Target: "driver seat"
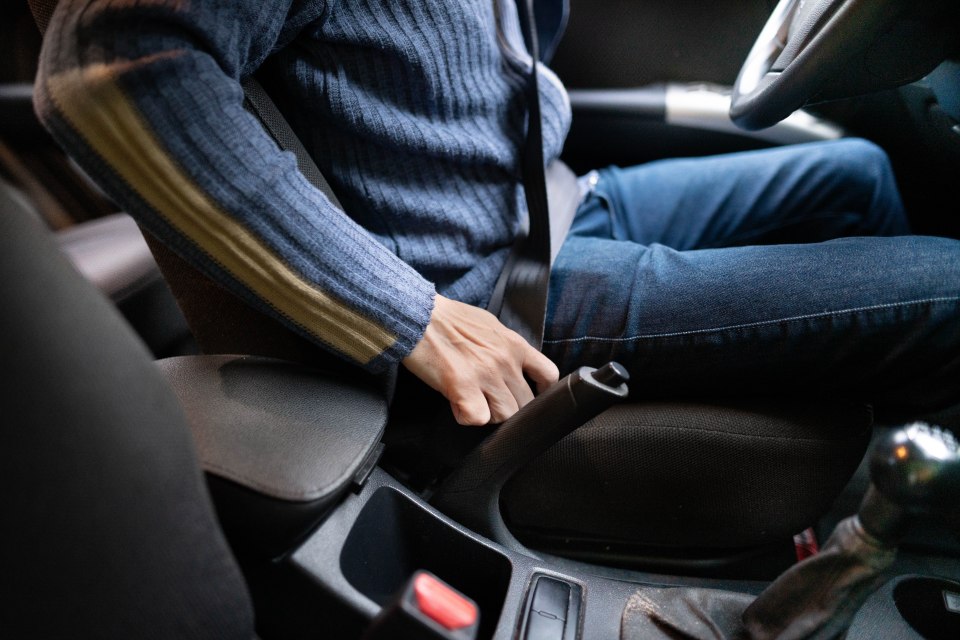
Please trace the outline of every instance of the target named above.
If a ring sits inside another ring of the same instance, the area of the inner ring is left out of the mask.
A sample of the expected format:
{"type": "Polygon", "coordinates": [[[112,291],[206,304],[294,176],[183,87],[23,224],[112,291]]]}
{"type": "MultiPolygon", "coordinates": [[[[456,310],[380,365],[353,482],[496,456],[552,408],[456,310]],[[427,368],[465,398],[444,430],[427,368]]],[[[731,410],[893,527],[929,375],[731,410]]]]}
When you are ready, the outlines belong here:
{"type": "MultiPolygon", "coordinates": [[[[827,511],[853,473],[867,448],[872,421],[870,408],[862,404],[833,401],[775,398],[750,398],[718,403],[688,402],[633,402],[613,407],[561,440],[508,482],[500,498],[504,519],[520,541],[535,548],[576,558],[689,573],[718,572],[724,575],[774,547],[792,546],[792,536],[811,526],[827,511]]],[[[147,241],[203,353],[265,356],[338,371],[350,367],[242,302],[147,234],[147,241]]],[[[387,433],[388,458],[399,461],[397,470],[421,468],[428,457],[435,481],[457,464],[463,449],[459,434],[452,434],[444,399],[421,384],[405,385],[402,380],[395,397],[387,433]]],[[[42,31],[56,2],[33,0],[30,5],[42,31]]]]}

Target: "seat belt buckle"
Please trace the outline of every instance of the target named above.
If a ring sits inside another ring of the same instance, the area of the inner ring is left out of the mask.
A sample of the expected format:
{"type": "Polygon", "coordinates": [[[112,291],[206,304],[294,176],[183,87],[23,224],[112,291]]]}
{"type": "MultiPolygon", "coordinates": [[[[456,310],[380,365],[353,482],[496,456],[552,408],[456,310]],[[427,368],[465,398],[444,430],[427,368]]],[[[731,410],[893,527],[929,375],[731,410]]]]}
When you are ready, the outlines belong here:
{"type": "Polygon", "coordinates": [[[407,581],[394,597],[373,620],[364,635],[362,640],[476,640],[479,624],[479,609],[475,602],[428,571],[418,570],[407,581]]]}

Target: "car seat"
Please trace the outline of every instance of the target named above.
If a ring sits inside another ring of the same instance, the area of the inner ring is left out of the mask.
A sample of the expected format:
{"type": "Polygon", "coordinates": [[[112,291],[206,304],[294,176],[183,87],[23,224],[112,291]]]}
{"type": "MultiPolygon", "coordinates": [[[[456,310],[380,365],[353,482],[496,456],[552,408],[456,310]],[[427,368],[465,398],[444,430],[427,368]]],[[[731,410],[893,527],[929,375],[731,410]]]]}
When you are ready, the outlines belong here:
{"type": "Polygon", "coordinates": [[[112,306],[61,255],[41,221],[6,183],[0,181],[0,284],[5,311],[0,316],[0,346],[4,370],[0,399],[4,412],[0,475],[4,488],[0,502],[5,524],[0,551],[4,604],[0,609],[0,627],[5,635],[21,637],[253,638],[253,612],[246,585],[219,529],[178,401],[158,370],[150,353],[112,306]]]}

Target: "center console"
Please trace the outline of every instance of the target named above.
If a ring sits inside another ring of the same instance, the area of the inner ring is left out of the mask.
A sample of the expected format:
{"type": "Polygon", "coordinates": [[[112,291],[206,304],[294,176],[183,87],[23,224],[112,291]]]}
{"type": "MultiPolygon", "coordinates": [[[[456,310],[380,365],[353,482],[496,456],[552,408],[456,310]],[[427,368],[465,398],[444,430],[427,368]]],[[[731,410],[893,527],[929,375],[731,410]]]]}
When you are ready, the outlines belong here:
{"type": "MultiPolygon", "coordinates": [[[[514,425],[500,426],[501,438],[484,441],[429,502],[377,462],[388,411],[383,392],[377,388],[278,361],[225,356],[172,359],[160,364],[186,407],[219,515],[253,591],[262,636],[322,637],[478,640],[573,640],[700,637],[742,637],[743,611],[760,608],[776,624],[780,615],[804,623],[820,614],[841,620],[849,638],[956,638],[960,613],[960,560],[895,546],[924,504],[949,510],[957,491],[956,441],[923,426],[899,431],[874,458],[873,484],[859,514],[841,522],[880,549],[850,552],[844,539],[830,540],[820,554],[794,566],[773,582],[705,578],[622,569],[576,561],[529,549],[511,536],[498,512],[497,494],[510,473],[586,418],[566,419],[591,402],[608,407],[600,396],[623,397],[623,379],[617,371],[582,370],[567,391],[542,394],[514,425]],[[424,602],[412,581],[426,574],[440,583],[440,602],[424,602]],[[461,626],[429,609],[447,602],[474,611],[461,626]],[[543,437],[535,435],[537,400],[553,415],[543,437]],[[423,608],[400,628],[385,618],[410,614],[410,606],[423,608]],[[837,576],[845,576],[857,589],[849,590],[837,576]],[[841,595],[825,606],[833,588],[841,595]],[[453,497],[457,506],[438,511],[453,497]],[[799,605],[811,596],[818,606],[799,605]]],[[[775,624],[749,638],[814,638],[820,623],[814,619],[808,633],[775,624]]]]}
{"type": "MultiPolygon", "coordinates": [[[[367,618],[373,619],[401,588],[412,573],[421,569],[430,571],[479,605],[480,617],[477,639],[620,639],[625,609],[638,589],[651,587],[712,590],[730,593],[744,606],[768,586],[763,582],[701,579],[630,571],[580,563],[531,551],[524,553],[503,547],[448,519],[381,469],[375,469],[361,491],[348,497],[287,561],[320,588],[367,618]],[[559,585],[567,602],[545,613],[536,596],[539,584],[559,585]]],[[[910,638],[934,640],[956,638],[960,615],[960,563],[955,559],[926,557],[903,552],[889,572],[893,578],[870,596],[854,618],[846,637],[878,640],[910,638]]]]}
{"type": "MultiPolygon", "coordinates": [[[[340,598],[345,606],[372,620],[417,569],[430,571],[479,605],[478,640],[537,639],[620,639],[625,609],[638,589],[651,587],[712,590],[741,594],[744,606],[767,587],[765,582],[700,579],[623,570],[580,563],[531,551],[523,553],[500,546],[457,524],[412,493],[382,469],[375,469],[362,490],[349,496],[288,559],[291,566],[308,577],[316,588],[340,598]],[[536,597],[537,586],[546,578],[567,588],[567,603],[544,616],[536,597]]],[[[882,640],[908,638],[935,640],[955,637],[960,615],[957,605],[960,594],[960,563],[956,559],[923,557],[905,552],[890,572],[894,577],[870,597],[854,618],[846,638],[882,640]]]]}

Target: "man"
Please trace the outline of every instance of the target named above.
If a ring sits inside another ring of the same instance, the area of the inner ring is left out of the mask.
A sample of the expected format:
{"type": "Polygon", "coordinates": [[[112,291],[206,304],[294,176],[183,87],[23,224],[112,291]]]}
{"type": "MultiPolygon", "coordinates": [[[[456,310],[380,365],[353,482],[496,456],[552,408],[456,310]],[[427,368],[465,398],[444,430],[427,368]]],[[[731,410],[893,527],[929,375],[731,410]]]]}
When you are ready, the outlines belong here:
{"type": "MultiPolygon", "coordinates": [[[[375,372],[399,363],[447,398],[460,424],[501,422],[534,396],[524,376],[542,387],[577,365],[620,359],[648,394],[663,394],[681,382],[687,390],[717,392],[790,388],[883,394],[910,412],[956,402],[960,339],[960,243],[947,239],[910,237],[892,174],[882,151],[857,140],[706,159],[667,161],[627,170],[611,168],[583,177],[585,196],[552,270],[544,356],[483,310],[525,215],[519,156],[525,128],[524,87],[529,66],[513,0],[61,0],[44,44],[36,102],[39,114],[60,143],[152,234],[246,302],[342,357],[375,372]],[[268,59],[292,121],[348,212],[334,208],[244,110],[239,82],[268,59]]],[[[556,76],[542,68],[543,151],[548,162],[558,158],[570,121],[569,101],[556,76]]]]}

